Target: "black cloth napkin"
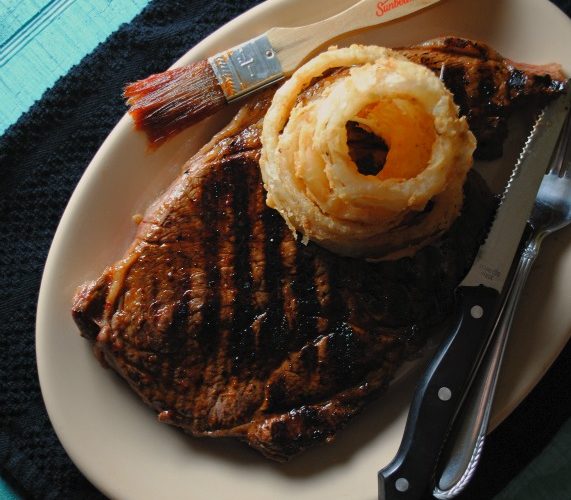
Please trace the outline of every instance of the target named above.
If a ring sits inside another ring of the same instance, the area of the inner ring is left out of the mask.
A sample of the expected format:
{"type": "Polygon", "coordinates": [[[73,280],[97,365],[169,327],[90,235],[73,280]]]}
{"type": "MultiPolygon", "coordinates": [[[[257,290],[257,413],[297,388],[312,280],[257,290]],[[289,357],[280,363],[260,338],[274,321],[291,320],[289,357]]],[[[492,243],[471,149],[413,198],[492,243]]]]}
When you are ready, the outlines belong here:
{"type": "MultiPolygon", "coordinates": [[[[155,0],[131,23],[124,25],[58,82],[14,125],[0,139],[0,473],[23,498],[54,499],[94,499],[103,497],[82,475],[67,456],[51,427],[40,392],[35,357],[35,311],[42,271],[57,224],[72,192],[95,152],[126,110],[120,95],[124,84],[163,70],[211,32],[261,0],[155,0]]],[[[536,389],[505,423],[489,437],[479,471],[470,489],[461,498],[489,499],[535,457],[569,416],[569,398],[571,350],[568,346],[536,389]]],[[[560,0],[555,2],[571,16],[571,0],[560,0]]]]}

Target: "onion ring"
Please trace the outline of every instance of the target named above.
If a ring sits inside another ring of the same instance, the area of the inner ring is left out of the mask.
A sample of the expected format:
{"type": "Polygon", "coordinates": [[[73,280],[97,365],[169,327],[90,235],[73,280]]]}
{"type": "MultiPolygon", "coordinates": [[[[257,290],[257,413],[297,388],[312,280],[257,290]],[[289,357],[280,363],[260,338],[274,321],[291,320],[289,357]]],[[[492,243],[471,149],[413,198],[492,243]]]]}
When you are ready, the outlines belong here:
{"type": "Polygon", "coordinates": [[[380,47],[353,45],[347,48],[333,49],[322,53],[298,69],[276,93],[263,122],[261,159],[260,164],[269,206],[278,210],[291,229],[302,234],[304,243],[311,240],[339,254],[376,260],[410,255],[448,229],[460,212],[463,198],[462,190],[476,144],[465,119],[458,117],[458,110],[450,93],[436,75],[423,66],[413,63],[392,50],[380,47]],[[351,121],[381,137],[389,147],[386,163],[377,175],[362,175],[350,155],[346,125],[351,121]],[[297,98],[311,83],[330,68],[351,67],[348,71],[308,100],[297,98]]]}

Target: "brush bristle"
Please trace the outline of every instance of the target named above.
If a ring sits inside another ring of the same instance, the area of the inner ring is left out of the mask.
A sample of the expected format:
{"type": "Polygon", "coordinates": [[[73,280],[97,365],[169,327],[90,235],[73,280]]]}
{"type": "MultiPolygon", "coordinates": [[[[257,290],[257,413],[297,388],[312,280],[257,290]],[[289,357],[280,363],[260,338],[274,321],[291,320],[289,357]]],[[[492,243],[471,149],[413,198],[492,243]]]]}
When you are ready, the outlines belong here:
{"type": "Polygon", "coordinates": [[[124,91],[124,95],[130,108],[129,112],[134,120],[136,128],[143,130],[153,145],[159,145],[170,137],[220,110],[227,103],[221,87],[208,61],[204,60],[191,65],[166,71],[146,78],[128,85],[124,91]]]}

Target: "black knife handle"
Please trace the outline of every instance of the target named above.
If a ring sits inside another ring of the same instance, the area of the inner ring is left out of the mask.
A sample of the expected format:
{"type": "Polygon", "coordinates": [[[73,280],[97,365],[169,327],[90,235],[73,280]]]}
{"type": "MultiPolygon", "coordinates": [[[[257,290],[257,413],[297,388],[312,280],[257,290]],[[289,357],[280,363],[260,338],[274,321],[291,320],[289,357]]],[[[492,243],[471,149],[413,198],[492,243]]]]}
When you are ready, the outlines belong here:
{"type": "Polygon", "coordinates": [[[491,332],[500,305],[499,294],[496,290],[484,286],[459,288],[456,310],[457,318],[452,331],[442,344],[427,368],[415,390],[400,447],[393,461],[378,473],[379,491],[379,500],[410,500],[422,498],[431,484],[439,455],[472,376],[476,364],[491,332]]]}

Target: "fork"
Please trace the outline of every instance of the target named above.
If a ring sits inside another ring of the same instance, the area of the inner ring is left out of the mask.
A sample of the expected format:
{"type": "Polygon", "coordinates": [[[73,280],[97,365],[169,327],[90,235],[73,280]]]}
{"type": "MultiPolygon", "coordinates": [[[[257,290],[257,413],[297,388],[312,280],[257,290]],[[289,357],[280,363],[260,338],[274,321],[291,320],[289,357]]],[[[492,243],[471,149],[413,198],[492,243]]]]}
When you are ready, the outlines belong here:
{"type": "Polygon", "coordinates": [[[432,494],[438,499],[449,499],[458,495],[466,486],[474,474],[480,459],[485,439],[496,385],[505,348],[516,309],[523,289],[545,237],[563,228],[571,223],[571,149],[568,145],[571,141],[571,132],[570,119],[568,115],[546,174],[539,189],[529,222],[531,233],[524,247],[513,275],[512,282],[496,325],[495,332],[466,400],[455,435],[452,439],[447,462],[440,476],[439,482],[432,494]]]}

